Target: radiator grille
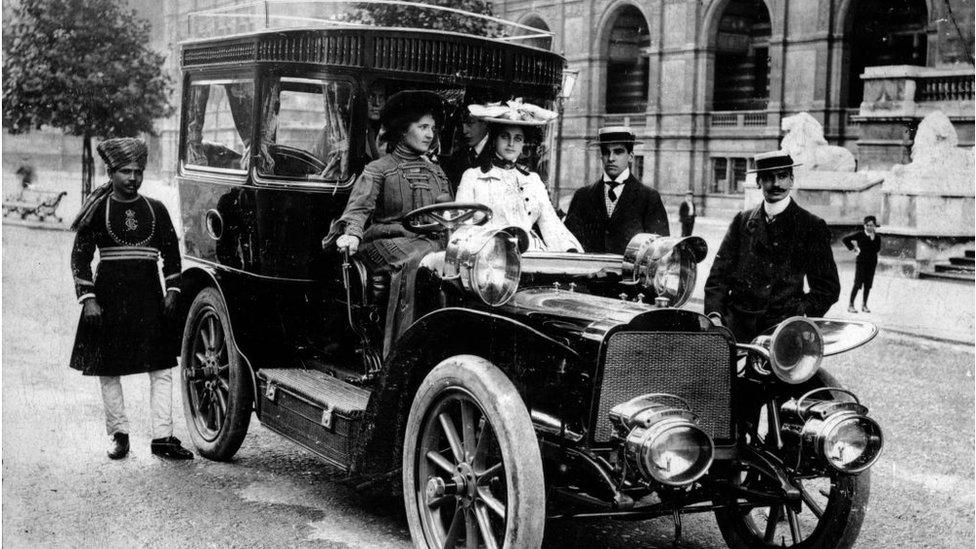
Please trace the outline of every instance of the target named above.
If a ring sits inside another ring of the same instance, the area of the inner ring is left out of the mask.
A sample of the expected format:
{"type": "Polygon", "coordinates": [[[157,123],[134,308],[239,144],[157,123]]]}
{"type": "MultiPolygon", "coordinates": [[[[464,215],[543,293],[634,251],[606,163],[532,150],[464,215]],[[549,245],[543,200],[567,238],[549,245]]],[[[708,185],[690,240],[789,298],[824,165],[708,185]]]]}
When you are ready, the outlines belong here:
{"type": "Polygon", "coordinates": [[[650,332],[617,332],[608,341],[595,430],[595,441],[605,441],[610,438],[611,430],[608,413],[613,406],[642,394],[659,392],[673,394],[687,400],[693,412],[699,416],[703,429],[718,441],[732,439],[731,402],[731,352],[728,340],[718,333],[650,332]]]}

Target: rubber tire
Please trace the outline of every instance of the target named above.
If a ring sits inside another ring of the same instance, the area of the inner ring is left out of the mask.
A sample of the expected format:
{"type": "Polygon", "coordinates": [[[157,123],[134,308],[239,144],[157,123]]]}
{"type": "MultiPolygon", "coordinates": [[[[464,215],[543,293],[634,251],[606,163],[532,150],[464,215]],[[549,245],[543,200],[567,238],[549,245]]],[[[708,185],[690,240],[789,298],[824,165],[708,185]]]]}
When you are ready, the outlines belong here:
{"type": "Polygon", "coordinates": [[[188,393],[189,389],[184,370],[181,365],[181,384],[184,413],[190,438],[200,455],[214,461],[230,461],[242,444],[247,432],[253,408],[253,392],[251,375],[239,354],[232,333],[228,328],[230,324],[229,314],[225,303],[219,291],[212,287],[207,287],[198,294],[189,309],[182,340],[180,365],[188,364],[191,357],[197,318],[209,308],[214,310],[220,322],[228,350],[229,370],[229,391],[227,415],[218,435],[213,441],[206,440],[199,432],[193,420],[194,414],[188,393]]]}
{"type": "MultiPolygon", "coordinates": [[[[858,537],[863,521],[870,494],[870,469],[856,475],[843,475],[835,473],[836,490],[831,490],[831,497],[813,534],[792,547],[799,549],[847,549],[853,547],[858,537]],[[839,494],[843,497],[835,499],[833,493],[839,494]]],[[[760,536],[756,536],[734,511],[718,510],[715,513],[719,528],[726,543],[731,549],[747,549],[779,547],[779,545],[765,545],[760,536]]],[[[812,380],[803,385],[804,391],[820,386],[842,386],[828,373],[822,370],[812,380]]]]}
{"type": "Polygon", "coordinates": [[[419,513],[416,482],[415,456],[421,429],[428,411],[441,394],[452,388],[463,388],[474,397],[490,421],[503,456],[508,492],[507,513],[508,518],[503,548],[533,549],[541,546],[545,527],[545,485],[540,450],[529,413],[516,388],[504,373],[485,359],[471,355],[458,355],[442,361],[426,376],[415,395],[406,426],[402,467],[403,491],[409,528],[415,547],[428,548],[419,513]]]}

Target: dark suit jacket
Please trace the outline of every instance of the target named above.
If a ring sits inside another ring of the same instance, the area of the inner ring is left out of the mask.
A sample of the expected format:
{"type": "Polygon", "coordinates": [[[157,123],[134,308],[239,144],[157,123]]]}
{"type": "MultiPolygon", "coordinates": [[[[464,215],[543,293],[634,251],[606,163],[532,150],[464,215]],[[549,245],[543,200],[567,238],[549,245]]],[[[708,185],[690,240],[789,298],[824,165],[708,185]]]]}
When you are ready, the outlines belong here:
{"type": "Polygon", "coordinates": [[[839,297],[840,285],[837,270],[830,246],[830,233],[825,222],[792,201],[785,211],[778,215],[771,224],[767,222],[761,204],[752,210],[741,212],[733,219],[716,255],[705,286],[705,313],[719,313],[739,341],[748,341],[771,326],[791,316],[801,315],[821,317],[839,297]],[[804,277],[811,289],[804,293],[804,277]]]}
{"type": "Polygon", "coordinates": [[[451,184],[452,191],[456,193],[458,187],[462,176],[466,170],[480,165],[483,158],[488,147],[483,148],[481,154],[476,154],[474,149],[466,145],[456,150],[453,155],[444,159],[441,164],[444,172],[451,184]]]}
{"type": "Polygon", "coordinates": [[[603,181],[599,181],[591,185],[578,189],[574,195],[564,221],[566,226],[580,241],[586,252],[622,254],[631,238],[638,233],[653,233],[664,236],[670,236],[667,214],[658,192],[644,185],[631,175],[622,185],[623,189],[617,200],[612,216],[607,216],[603,181]]]}
{"type": "Polygon", "coordinates": [[[860,252],[856,258],[856,264],[872,267],[877,265],[878,256],[881,246],[881,236],[876,232],[873,240],[869,238],[863,229],[843,237],[842,241],[849,250],[853,250],[853,243],[857,242],[860,252]]]}
{"type": "Polygon", "coordinates": [[[679,220],[683,223],[687,221],[694,221],[697,212],[697,208],[695,209],[695,213],[688,214],[690,209],[687,202],[683,201],[682,202],[679,208],[679,220]]]}

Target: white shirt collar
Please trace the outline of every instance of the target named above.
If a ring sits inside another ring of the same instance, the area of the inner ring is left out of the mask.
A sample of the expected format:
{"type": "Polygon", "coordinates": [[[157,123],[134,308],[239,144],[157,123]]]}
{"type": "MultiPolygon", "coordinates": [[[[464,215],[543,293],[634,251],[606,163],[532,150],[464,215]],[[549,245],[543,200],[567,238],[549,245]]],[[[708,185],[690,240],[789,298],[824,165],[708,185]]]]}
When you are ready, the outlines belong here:
{"type": "Polygon", "coordinates": [[[478,144],[473,149],[476,155],[480,155],[481,152],[484,148],[487,142],[488,138],[488,134],[486,132],[486,134],[478,144]]]}
{"type": "Polygon", "coordinates": [[[624,183],[630,176],[630,171],[628,167],[615,178],[611,179],[604,171],[602,181],[604,182],[615,181],[619,183],[624,183]]]}
{"type": "Polygon", "coordinates": [[[777,202],[773,203],[764,200],[763,205],[764,211],[767,217],[774,217],[785,211],[791,201],[791,197],[789,195],[777,202]]]}

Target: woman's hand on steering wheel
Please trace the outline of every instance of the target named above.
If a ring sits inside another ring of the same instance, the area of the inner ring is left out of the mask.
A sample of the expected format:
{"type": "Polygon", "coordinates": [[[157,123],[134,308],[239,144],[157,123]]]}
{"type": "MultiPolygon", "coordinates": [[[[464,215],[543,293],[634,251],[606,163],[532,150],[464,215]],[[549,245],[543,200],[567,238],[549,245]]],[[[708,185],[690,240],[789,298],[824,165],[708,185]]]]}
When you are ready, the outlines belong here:
{"type": "Polygon", "coordinates": [[[482,214],[479,219],[475,219],[473,224],[482,225],[488,222],[492,216],[492,209],[484,204],[476,203],[468,203],[448,202],[424,206],[407,213],[400,218],[404,228],[414,233],[425,236],[435,235],[446,230],[453,230],[476,217],[476,214],[482,214]],[[432,218],[433,222],[421,222],[423,217],[432,218]]]}

